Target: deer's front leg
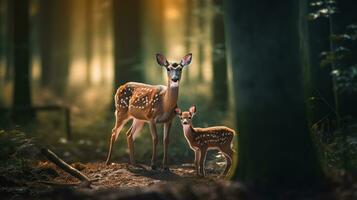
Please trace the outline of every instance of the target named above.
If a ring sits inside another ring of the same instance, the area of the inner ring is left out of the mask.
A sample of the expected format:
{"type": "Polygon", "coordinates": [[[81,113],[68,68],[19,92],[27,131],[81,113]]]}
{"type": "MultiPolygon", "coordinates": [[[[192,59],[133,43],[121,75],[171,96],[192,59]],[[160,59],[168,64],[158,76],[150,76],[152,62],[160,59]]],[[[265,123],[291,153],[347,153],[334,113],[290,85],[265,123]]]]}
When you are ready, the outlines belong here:
{"type": "Polygon", "coordinates": [[[170,121],[164,124],[164,129],[163,144],[164,148],[163,165],[163,169],[165,170],[169,170],[169,167],[167,165],[167,156],[168,152],[169,138],[169,134],[171,126],[171,122],[173,121],[170,121]]]}
{"type": "Polygon", "coordinates": [[[203,176],[205,176],[205,162],[207,150],[207,148],[201,148],[200,151],[199,157],[200,173],[203,176]]]}
{"type": "Polygon", "coordinates": [[[157,133],[156,124],[154,122],[150,122],[150,130],[152,138],[152,152],[151,167],[153,170],[157,169],[156,165],[155,164],[157,152],[156,151],[158,142],[158,138],[157,133]]]}
{"type": "Polygon", "coordinates": [[[194,163],[196,171],[196,174],[198,177],[199,173],[199,153],[200,153],[198,149],[194,150],[195,152],[195,158],[194,163]]]}

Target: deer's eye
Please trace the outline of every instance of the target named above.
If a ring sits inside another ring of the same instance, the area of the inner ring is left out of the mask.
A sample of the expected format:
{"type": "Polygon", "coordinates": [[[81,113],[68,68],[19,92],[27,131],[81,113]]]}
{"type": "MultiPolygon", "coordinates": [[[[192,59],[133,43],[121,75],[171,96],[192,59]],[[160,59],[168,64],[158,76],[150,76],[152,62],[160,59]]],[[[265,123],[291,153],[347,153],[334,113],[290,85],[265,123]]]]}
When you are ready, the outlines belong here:
{"type": "Polygon", "coordinates": [[[171,69],[169,68],[167,68],[168,73],[171,69]]]}
{"type": "Polygon", "coordinates": [[[191,117],[188,117],[188,119],[191,119],[191,117]]]}

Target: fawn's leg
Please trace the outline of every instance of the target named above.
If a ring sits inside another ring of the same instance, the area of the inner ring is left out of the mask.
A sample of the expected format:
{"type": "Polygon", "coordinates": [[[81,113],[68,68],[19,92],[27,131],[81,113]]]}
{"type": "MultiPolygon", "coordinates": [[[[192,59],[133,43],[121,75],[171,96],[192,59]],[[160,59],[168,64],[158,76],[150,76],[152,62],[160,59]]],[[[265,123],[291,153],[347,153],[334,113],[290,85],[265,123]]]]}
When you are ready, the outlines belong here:
{"type": "Polygon", "coordinates": [[[115,113],[116,120],[114,128],[112,129],[112,133],[109,146],[109,150],[107,158],[106,163],[108,166],[111,157],[112,151],[113,146],[115,141],[116,141],[121,130],[127,121],[128,120],[126,116],[122,116],[119,112],[120,111],[116,110],[115,113]]]}
{"type": "Polygon", "coordinates": [[[154,122],[150,122],[150,130],[152,138],[152,152],[151,167],[154,171],[155,170],[158,168],[155,165],[156,158],[157,154],[157,148],[158,140],[156,124],[154,122]]]}
{"type": "Polygon", "coordinates": [[[207,150],[207,148],[201,148],[200,150],[200,154],[199,158],[200,158],[199,162],[200,166],[200,172],[202,176],[205,176],[205,162],[207,150]]]}
{"type": "Polygon", "coordinates": [[[222,148],[221,151],[225,157],[226,161],[226,165],[225,169],[223,173],[224,176],[227,175],[228,171],[229,171],[232,164],[233,156],[233,150],[229,147],[225,148],[222,148]]]}
{"type": "Polygon", "coordinates": [[[129,154],[130,164],[134,165],[135,164],[134,153],[134,147],[133,136],[142,129],[143,126],[145,122],[140,120],[134,119],[131,126],[127,132],[126,134],[128,147],[129,151],[129,154]]]}
{"type": "Polygon", "coordinates": [[[171,126],[171,122],[173,121],[170,121],[164,124],[164,132],[163,141],[164,149],[163,153],[164,151],[163,160],[163,169],[165,170],[169,170],[168,166],[167,165],[167,156],[168,152],[169,138],[169,133],[171,126]]]}
{"type": "Polygon", "coordinates": [[[194,163],[196,171],[196,174],[198,177],[199,173],[199,153],[200,153],[198,149],[194,150],[195,154],[195,158],[194,163]]]}

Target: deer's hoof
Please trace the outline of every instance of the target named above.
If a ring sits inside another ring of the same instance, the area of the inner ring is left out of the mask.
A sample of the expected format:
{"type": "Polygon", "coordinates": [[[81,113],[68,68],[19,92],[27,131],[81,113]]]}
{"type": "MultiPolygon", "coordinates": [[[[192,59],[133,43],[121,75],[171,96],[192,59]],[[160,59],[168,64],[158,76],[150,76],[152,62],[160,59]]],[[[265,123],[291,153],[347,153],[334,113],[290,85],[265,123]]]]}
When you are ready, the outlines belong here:
{"type": "Polygon", "coordinates": [[[157,170],[159,168],[155,165],[151,165],[151,170],[157,170]]]}
{"type": "Polygon", "coordinates": [[[166,166],[165,168],[164,166],[162,171],[165,173],[171,173],[170,169],[168,169],[170,168],[166,166]]]}

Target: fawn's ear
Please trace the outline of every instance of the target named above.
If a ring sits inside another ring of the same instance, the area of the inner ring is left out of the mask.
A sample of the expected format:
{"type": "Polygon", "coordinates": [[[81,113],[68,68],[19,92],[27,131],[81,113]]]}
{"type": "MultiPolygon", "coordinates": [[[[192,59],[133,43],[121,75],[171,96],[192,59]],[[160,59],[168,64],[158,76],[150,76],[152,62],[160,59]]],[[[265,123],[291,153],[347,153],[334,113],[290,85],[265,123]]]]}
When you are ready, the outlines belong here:
{"type": "Polygon", "coordinates": [[[189,108],[189,113],[190,111],[191,115],[194,115],[196,112],[196,106],[194,105],[189,108]]]}
{"type": "Polygon", "coordinates": [[[161,54],[157,53],[156,56],[157,63],[161,66],[165,66],[165,67],[169,65],[168,61],[167,61],[166,57],[161,54]]]}
{"type": "Polygon", "coordinates": [[[190,53],[186,55],[182,58],[181,63],[182,66],[187,66],[191,63],[192,59],[192,53],[190,53]]]}
{"type": "Polygon", "coordinates": [[[175,108],[175,112],[177,115],[181,115],[182,112],[180,108],[176,107],[178,108],[175,108]]]}

